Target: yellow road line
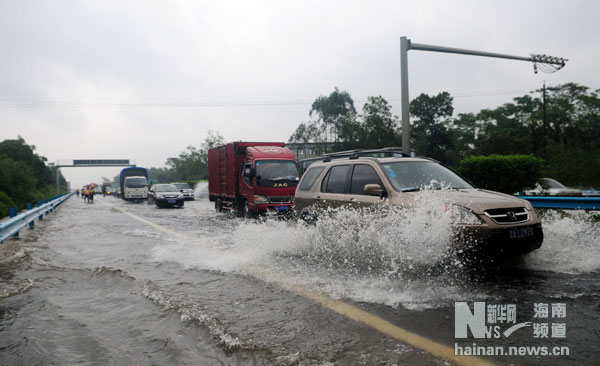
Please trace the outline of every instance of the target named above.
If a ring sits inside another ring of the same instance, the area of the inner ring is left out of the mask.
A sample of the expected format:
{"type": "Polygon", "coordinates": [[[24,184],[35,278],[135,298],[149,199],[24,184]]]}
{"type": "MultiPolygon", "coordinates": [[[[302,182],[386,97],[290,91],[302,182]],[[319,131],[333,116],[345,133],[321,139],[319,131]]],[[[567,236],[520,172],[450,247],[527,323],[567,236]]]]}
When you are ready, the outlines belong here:
{"type": "MultiPolygon", "coordinates": [[[[301,296],[320,304],[324,307],[358,322],[364,323],[380,332],[434,355],[451,361],[457,365],[468,366],[474,366],[493,365],[493,363],[478,357],[470,356],[455,356],[454,349],[399,327],[384,319],[354,306],[339,300],[335,300],[324,294],[307,287],[280,281],[277,281],[295,293],[301,296]]],[[[192,238],[140,217],[123,209],[104,202],[101,202],[112,207],[137,220],[161,231],[178,237],[184,239],[194,239],[192,238]]],[[[249,272],[263,275],[268,274],[272,278],[283,278],[267,270],[253,266],[249,272]]]]}
{"type": "Polygon", "coordinates": [[[441,344],[419,335],[399,327],[382,318],[342,301],[333,299],[326,295],[311,289],[303,286],[293,285],[291,290],[301,296],[308,298],[337,313],[367,325],[381,332],[415,347],[428,352],[435,356],[450,360],[458,365],[470,366],[493,365],[488,361],[477,357],[467,356],[455,356],[453,348],[441,344]]]}

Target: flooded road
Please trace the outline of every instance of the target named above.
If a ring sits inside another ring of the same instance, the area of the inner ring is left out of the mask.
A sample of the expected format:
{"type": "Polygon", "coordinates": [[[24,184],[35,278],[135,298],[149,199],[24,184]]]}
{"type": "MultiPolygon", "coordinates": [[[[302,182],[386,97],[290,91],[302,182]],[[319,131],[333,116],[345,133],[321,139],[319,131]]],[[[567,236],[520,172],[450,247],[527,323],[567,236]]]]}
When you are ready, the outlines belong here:
{"type": "Polygon", "coordinates": [[[409,217],[372,219],[351,211],[336,213],[312,227],[276,220],[248,220],[215,213],[213,205],[204,198],[186,203],[184,209],[161,209],[145,204],[131,204],[112,197],[99,197],[90,205],[74,196],[32,230],[23,230],[19,240],[8,240],[0,249],[0,364],[13,365],[78,364],[101,365],[447,365],[452,363],[530,365],[562,364],[593,365],[600,356],[600,229],[586,218],[546,215],[543,220],[546,239],[542,248],[502,271],[468,270],[446,254],[448,224],[443,222],[425,225],[423,213],[416,212],[409,217]],[[530,323],[508,337],[484,339],[455,339],[455,302],[484,302],[488,305],[516,304],[516,323],[530,323]],[[457,342],[462,347],[476,342],[487,346],[568,347],[568,355],[508,356],[481,355],[475,360],[465,357],[450,361],[438,355],[447,347],[455,352],[457,342]],[[549,331],[541,334],[532,323],[547,324],[549,331]],[[541,303],[550,309],[546,318],[539,312],[541,303]],[[564,308],[566,314],[552,311],[564,308]]]}

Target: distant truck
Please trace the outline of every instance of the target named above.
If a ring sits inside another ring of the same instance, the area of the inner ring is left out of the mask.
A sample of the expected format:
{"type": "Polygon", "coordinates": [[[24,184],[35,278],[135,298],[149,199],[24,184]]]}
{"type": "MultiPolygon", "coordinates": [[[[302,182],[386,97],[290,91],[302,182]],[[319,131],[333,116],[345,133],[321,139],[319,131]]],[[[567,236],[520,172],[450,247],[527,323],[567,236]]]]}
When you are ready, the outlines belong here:
{"type": "Polygon", "coordinates": [[[147,187],[148,185],[148,176],[147,169],[141,167],[137,167],[128,167],[121,170],[120,177],[120,195],[123,200],[128,201],[146,200],[148,191],[147,187]]]}
{"type": "Polygon", "coordinates": [[[215,203],[215,208],[218,213],[225,210],[236,211],[246,217],[250,216],[255,213],[262,213],[272,211],[283,214],[292,211],[295,190],[299,180],[299,176],[293,153],[281,142],[244,142],[238,141],[214,148],[208,149],[208,180],[209,200],[215,203]]]}

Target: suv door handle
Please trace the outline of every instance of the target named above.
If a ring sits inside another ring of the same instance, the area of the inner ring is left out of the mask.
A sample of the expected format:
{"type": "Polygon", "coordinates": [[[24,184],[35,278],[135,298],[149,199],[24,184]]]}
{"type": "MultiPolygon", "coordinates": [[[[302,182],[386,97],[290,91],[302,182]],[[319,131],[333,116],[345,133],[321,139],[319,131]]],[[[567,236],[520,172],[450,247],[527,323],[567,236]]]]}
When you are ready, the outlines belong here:
{"type": "Polygon", "coordinates": [[[349,201],[355,201],[355,199],[356,198],[353,197],[349,198],[349,201]]]}

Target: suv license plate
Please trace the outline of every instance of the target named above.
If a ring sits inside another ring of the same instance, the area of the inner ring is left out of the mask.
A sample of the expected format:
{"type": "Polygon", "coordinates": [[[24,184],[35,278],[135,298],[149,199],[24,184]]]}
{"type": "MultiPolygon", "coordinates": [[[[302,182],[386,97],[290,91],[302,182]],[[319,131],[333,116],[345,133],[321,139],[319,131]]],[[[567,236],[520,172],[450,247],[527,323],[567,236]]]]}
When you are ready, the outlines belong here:
{"type": "Polygon", "coordinates": [[[276,206],[275,208],[277,212],[283,212],[288,211],[288,206],[276,206]]]}
{"type": "Polygon", "coordinates": [[[527,227],[522,227],[514,228],[509,231],[509,239],[516,239],[532,237],[535,234],[534,229],[532,226],[525,226],[527,227]]]}
{"type": "Polygon", "coordinates": [[[176,201],[174,200],[168,200],[168,203],[176,203],[176,201]]]}

